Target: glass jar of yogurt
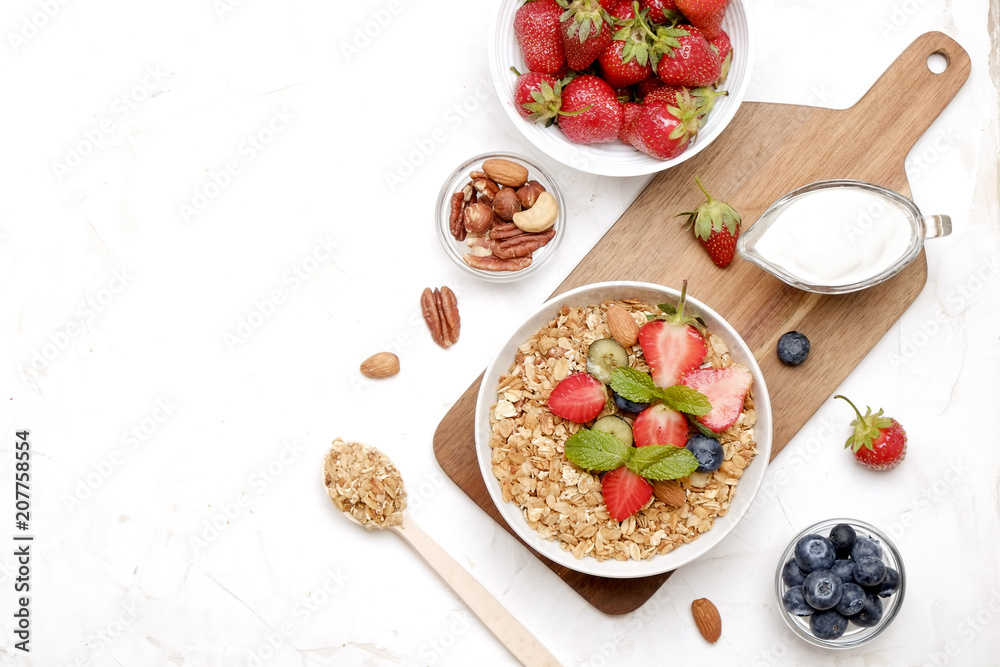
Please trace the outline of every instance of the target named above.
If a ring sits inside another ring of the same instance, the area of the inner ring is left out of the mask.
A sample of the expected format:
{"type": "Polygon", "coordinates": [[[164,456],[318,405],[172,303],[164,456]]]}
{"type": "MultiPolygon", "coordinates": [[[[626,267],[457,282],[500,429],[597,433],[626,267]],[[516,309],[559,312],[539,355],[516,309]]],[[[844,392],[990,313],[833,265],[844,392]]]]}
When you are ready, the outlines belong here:
{"type": "Polygon", "coordinates": [[[852,180],[829,180],[813,183],[788,193],[773,204],[739,237],[737,246],[739,254],[792,286],[808,291],[832,294],[852,292],[880,283],[898,273],[918,255],[926,239],[945,236],[951,233],[951,219],[945,215],[924,216],[913,202],[893,191],[867,182],[852,180]]]}

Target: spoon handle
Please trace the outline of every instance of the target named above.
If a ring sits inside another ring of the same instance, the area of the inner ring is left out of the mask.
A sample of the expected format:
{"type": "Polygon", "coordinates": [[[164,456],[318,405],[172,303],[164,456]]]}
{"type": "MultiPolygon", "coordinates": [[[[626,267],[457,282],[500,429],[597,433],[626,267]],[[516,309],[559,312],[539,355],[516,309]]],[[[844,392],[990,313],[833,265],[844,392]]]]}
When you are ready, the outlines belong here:
{"type": "Polygon", "coordinates": [[[413,522],[404,514],[403,524],[394,529],[411,547],[421,555],[427,562],[522,664],[529,666],[557,667],[561,665],[552,654],[504,607],[474,578],[413,522]]]}

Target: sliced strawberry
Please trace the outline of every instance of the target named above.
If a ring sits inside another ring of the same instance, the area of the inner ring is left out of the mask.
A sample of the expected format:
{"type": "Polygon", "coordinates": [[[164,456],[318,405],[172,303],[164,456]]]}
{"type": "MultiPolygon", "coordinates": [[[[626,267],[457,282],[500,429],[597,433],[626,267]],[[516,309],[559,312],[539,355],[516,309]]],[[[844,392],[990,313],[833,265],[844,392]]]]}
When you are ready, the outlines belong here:
{"type": "Polygon", "coordinates": [[[552,413],[565,419],[578,423],[586,423],[597,417],[603,409],[606,402],[606,393],[604,384],[586,372],[579,372],[570,375],[557,384],[550,394],[548,401],[549,408],[552,413]]]}
{"type": "Polygon", "coordinates": [[[684,447],[688,439],[689,425],[685,416],[681,413],[671,409],[659,402],[638,413],[633,423],[632,428],[634,443],[637,447],[655,444],[665,445],[670,444],[680,447],[684,447]]]}
{"type": "Polygon", "coordinates": [[[702,393],[707,397],[712,407],[709,413],[697,418],[698,422],[715,432],[724,431],[736,422],[743,408],[744,401],[752,383],[752,375],[744,365],[735,364],[723,369],[710,368],[693,370],[685,374],[681,383],[702,393]]]}
{"type": "Polygon", "coordinates": [[[602,493],[609,515],[617,521],[623,521],[643,507],[652,497],[653,490],[650,482],[625,466],[622,466],[604,474],[602,478],[602,493]]]}
{"type": "Polygon", "coordinates": [[[686,295],[686,280],[675,314],[641,325],[639,332],[639,343],[646,361],[650,367],[653,380],[657,386],[668,387],[679,383],[683,374],[701,365],[707,353],[707,343],[698,328],[693,324],[694,318],[684,316],[683,311],[686,295]]]}

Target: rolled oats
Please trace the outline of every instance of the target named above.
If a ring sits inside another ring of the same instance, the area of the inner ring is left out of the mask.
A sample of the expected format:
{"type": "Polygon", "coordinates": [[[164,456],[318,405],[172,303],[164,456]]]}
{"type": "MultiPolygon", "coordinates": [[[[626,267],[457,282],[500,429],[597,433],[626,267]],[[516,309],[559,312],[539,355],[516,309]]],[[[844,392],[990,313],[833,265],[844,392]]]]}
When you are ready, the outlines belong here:
{"type": "MultiPolygon", "coordinates": [[[[493,474],[500,485],[504,501],[518,505],[526,522],[544,539],[553,539],[576,558],[592,557],[598,560],[640,560],[666,554],[711,529],[716,518],[726,515],[740,478],[756,453],[753,428],[756,420],[752,391],[748,395],[739,421],[719,436],[724,448],[724,465],[714,474],[695,473],[680,481],[687,494],[687,502],[676,509],[655,498],[641,510],[620,523],[610,517],[604,504],[599,476],[576,467],[564,457],[564,442],[582,426],[554,416],[547,408],[548,397],[557,382],[571,373],[585,371],[587,351],[592,341],[610,336],[605,315],[608,305],[620,304],[639,321],[660,311],[654,306],[629,298],[584,307],[565,306],[519,348],[507,373],[500,377],[496,403],[490,413],[493,474]]],[[[728,343],[709,331],[705,366],[723,368],[733,364],[728,343]]],[[[645,372],[648,368],[637,344],[628,349],[630,365],[645,372]]],[[[618,412],[610,403],[600,415],[618,412]]]]}
{"type": "Polygon", "coordinates": [[[324,482],[329,496],[338,508],[355,519],[368,529],[393,527],[401,524],[406,503],[406,494],[401,475],[391,460],[378,449],[364,444],[346,442],[338,438],[333,443],[324,460],[324,482]]]}

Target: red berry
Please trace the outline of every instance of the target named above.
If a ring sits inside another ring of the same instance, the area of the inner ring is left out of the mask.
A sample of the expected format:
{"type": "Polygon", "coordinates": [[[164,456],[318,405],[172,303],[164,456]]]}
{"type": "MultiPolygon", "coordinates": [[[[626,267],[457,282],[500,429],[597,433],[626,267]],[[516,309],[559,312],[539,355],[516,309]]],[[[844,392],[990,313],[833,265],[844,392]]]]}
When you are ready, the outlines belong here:
{"type": "Polygon", "coordinates": [[[614,470],[604,473],[601,480],[602,484],[602,494],[609,514],[615,521],[623,521],[643,507],[652,497],[653,490],[650,482],[624,465],[614,470]]]}
{"type": "Polygon", "coordinates": [[[679,383],[683,374],[701,365],[707,353],[707,343],[699,330],[693,323],[693,318],[683,316],[683,312],[686,290],[686,281],[675,315],[647,322],[639,328],[639,343],[645,359],[651,370],[654,383],[661,387],[669,387],[679,383]]]}
{"type": "Polygon", "coordinates": [[[597,76],[589,75],[579,75],[565,86],[562,93],[562,105],[558,122],[559,126],[570,141],[581,144],[607,143],[616,139],[621,125],[622,117],[621,105],[613,88],[597,76]]]}
{"type": "Polygon", "coordinates": [[[738,363],[722,369],[711,368],[690,370],[682,379],[683,384],[704,394],[708,399],[712,407],[709,413],[697,418],[698,422],[714,432],[721,432],[732,426],[738,419],[742,411],[745,399],[753,380],[752,375],[746,367],[738,363]]]}
{"type": "Polygon", "coordinates": [[[867,408],[864,417],[850,399],[838,394],[835,398],[840,398],[848,402],[856,413],[856,419],[851,422],[854,432],[847,440],[844,446],[852,448],[855,458],[863,465],[871,469],[881,471],[893,469],[905,458],[907,438],[902,425],[895,419],[883,416],[883,409],[873,414],[871,408],[867,408]]]}
{"type": "Polygon", "coordinates": [[[604,408],[606,401],[606,394],[605,385],[589,374],[584,372],[578,372],[568,376],[555,386],[549,396],[548,405],[551,412],[560,417],[578,423],[586,423],[596,418],[604,408]]]}
{"type": "Polygon", "coordinates": [[[555,74],[565,65],[565,53],[560,32],[560,20],[563,10],[554,0],[536,0],[524,4],[516,11],[514,19],[514,31],[526,65],[530,71],[555,74]]]}
{"type": "Polygon", "coordinates": [[[686,417],[681,413],[671,409],[660,403],[656,403],[639,413],[633,422],[632,431],[635,446],[639,447],[657,444],[664,445],[669,444],[680,447],[684,447],[688,439],[689,425],[686,417]]]}

